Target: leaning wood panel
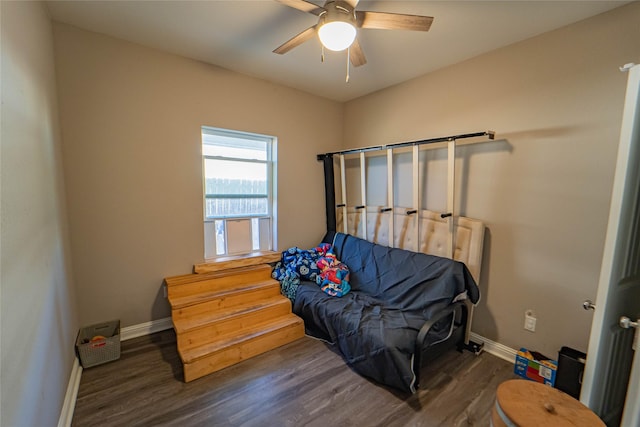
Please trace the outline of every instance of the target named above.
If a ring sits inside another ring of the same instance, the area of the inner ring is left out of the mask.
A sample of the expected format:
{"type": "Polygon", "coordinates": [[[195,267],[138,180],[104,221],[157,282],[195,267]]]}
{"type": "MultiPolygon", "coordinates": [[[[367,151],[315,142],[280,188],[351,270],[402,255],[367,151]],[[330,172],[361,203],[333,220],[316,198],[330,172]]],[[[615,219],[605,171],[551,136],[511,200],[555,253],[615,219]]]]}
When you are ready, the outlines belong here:
{"type": "Polygon", "coordinates": [[[412,204],[413,202],[412,210],[418,211],[412,216],[413,222],[414,230],[413,234],[414,242],[412,249],[405,246],[406,249],[411,249],[415,251],[420,251],[420,245],[419,241],[420,233],[420,222],[418,213],[421,207],[420,179],[419,178],[420,173],[419,168],[419,146],[415,145],[412,148],[412,163],[413,193],[412,204]]]}
{"type": "MultiPolygon", "coordinates": [[[[342,153],[339,157],[340,161],[341,193],[342,197],[341,206],[342,219],[347,217],[347,207],[346,180],[345,157],[342,153]]],[[[343,227],[342,231],[347,234],[347,224],[345,220],[343,223],[343,227]]]]}
{"type": "Polygon", "coordinates": [[[388,239],[387,237],[388,246],[394,247],[394,211],[393,211],[395,202],[394,189],[393,159],[393,149],[388,147],[387,152],[387,209],[391,209],[388,213],[389,222],[387,227],[388,231],[388,239]]]}
{"type": "Polygon", "coordinates": [[[448,224],[449,236],[447,242],[447,256],[454,259],[454,241],[455,229],[454,225],[455,209],[455,163],[456,143],[455,139],[448,142],[448,159],[447,188],[447,214],[451,215],[447,218],[448,224]]]}
{"type": "Polygon", "coordinates": [[[366,210],[367,203],[366,190],[367,186],[366,182],[366,162],[365,153],[361,151],[360,156],[360,175],[361,197],[361,206],[364,206],[361,210],[362,236],[360,236],[364,239],[368,239],[367,226],[367,208],[366,210]]]}

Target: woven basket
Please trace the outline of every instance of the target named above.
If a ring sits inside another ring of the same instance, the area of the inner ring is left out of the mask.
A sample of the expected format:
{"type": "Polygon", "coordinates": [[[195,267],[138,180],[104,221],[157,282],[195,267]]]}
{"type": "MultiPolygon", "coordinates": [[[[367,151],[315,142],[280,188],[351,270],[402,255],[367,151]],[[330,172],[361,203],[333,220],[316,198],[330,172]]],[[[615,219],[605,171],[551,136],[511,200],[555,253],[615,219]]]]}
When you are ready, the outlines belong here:
{"type": "Polygon", "coordinates": [[[76,341],[76,348],[83,368],[88,368],[116,360],[120,358],[120,320],[91,325],[80,329],[76,341]],[[99,339],[91,340],[98,336],[105,337],[99,339]]]}

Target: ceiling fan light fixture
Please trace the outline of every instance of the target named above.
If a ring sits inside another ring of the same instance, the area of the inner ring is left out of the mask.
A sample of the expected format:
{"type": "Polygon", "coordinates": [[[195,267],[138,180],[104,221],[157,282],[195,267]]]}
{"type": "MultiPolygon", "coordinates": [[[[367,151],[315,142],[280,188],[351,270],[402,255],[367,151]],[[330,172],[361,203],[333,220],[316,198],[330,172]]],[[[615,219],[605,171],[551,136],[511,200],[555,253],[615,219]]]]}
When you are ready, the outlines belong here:
{"type": "Polygon", "coordinates": [[[324,23],[318,30],[318,35],[323,46],[328,49],[334,51],[341,51],[347,49],[354,42],[356,35],[356,28],[351,23],[343,21],[333,21],[324,23]]]}

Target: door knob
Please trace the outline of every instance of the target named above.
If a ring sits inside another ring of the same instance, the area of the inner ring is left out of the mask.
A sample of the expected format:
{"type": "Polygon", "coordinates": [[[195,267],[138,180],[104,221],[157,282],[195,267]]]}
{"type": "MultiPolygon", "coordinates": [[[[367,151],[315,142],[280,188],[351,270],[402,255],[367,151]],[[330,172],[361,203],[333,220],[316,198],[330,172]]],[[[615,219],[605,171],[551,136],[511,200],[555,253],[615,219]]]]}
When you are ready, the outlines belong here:
{"type": "Polygon", "coordinates": [[[619,326],[625,329],[633,328],[637,328],[639,327],[639,323],[637,322],[631,321],[630,317],[625,316],[623,316],[619,318],[619,326]]]}
{"type": "Polygon", "coordinates": [[[585,310],[590,310],[588,309],[595,310],[596,306],[595,305],[591,300],[587,299],[582,304],[582,305],[585,310]]]}
{"type": "Polygon", "coordinates": [[[624,329],[635,328],[634,339],[633,338],[632,349],[640,352],[640,326],[639,328],[640,319],[637,321],[632,321],[629,317],[625,316],[621,316],[619,320],[619,326],[624,329]]]}

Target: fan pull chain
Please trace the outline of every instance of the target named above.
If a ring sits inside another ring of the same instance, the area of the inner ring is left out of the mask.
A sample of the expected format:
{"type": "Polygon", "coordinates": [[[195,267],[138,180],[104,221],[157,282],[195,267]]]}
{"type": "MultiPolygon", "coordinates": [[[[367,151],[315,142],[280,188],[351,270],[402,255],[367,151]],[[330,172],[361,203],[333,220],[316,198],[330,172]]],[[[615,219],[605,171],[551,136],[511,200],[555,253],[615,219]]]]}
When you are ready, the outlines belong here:
{"type": "Polygon", "coordinates": [[[350,75],[350,47],[348,47],[347,50],[347,62],[346,79],[346,83],[350,82],[349,81],[350,75]]]}
{"type": "Polygon", "coordinates": [[[324,45],[321,44],[321,62],[324,63],[325,56],[324,53],[324,45]]]}

